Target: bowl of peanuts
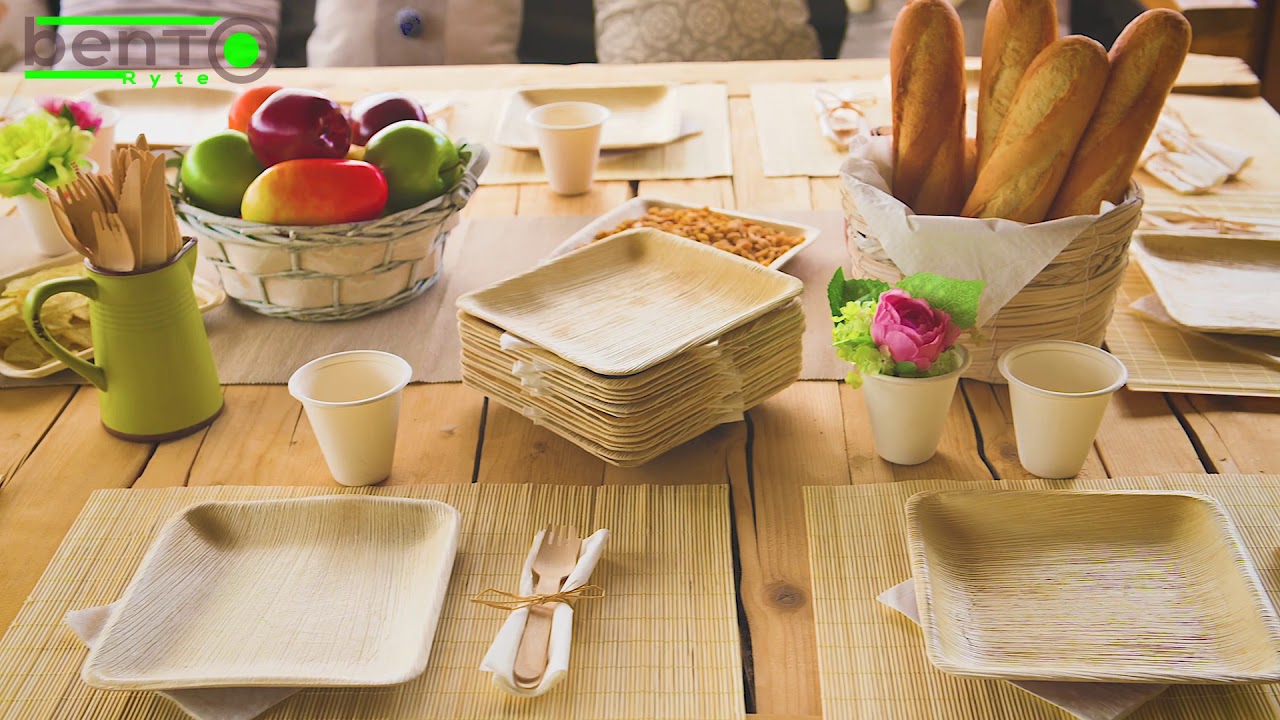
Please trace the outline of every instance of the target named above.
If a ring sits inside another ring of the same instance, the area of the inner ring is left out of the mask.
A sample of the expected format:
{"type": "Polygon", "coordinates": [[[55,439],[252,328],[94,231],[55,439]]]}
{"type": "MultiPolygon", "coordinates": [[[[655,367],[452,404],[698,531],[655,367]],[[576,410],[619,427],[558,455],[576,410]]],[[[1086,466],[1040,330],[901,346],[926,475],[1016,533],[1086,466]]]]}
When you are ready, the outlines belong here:
{"type": "Polygon", "coordinates": [[[594,220],[554,250],[550,257],[557,257],[625,230],[643,227],[654,228],[741,256],[771,269],[778,269],[815,240],[820,231],[816,228],[734,211],[648,197],[636,197],[594,220]]]}

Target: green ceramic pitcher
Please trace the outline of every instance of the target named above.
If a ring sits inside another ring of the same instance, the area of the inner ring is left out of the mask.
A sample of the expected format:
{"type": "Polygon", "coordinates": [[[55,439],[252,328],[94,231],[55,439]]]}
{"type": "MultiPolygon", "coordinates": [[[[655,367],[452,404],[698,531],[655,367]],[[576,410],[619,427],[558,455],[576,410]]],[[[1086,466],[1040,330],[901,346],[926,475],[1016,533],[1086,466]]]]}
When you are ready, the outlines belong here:
{"type": "Polygon", "coordinates": [[[87,276],[55,279],[39,284],[28,293],[23,310],[26,323],[39,345],[98,388],[101,421],[109,433],[130,441],[153,442],[176,438],[193,432],[212,422],[223,408],[223,396],[203,321],[191,286],[197,258],[194,240],[188,240],[180,252],[166,265],[153,269],[124,273],[102,270],[87,262],[87,276]],[[83,361],[61,345],[45,330],[39,319],[41,305],[52,296],[65,292],[79,293],[89,298],[94,362],[83,361]]]}

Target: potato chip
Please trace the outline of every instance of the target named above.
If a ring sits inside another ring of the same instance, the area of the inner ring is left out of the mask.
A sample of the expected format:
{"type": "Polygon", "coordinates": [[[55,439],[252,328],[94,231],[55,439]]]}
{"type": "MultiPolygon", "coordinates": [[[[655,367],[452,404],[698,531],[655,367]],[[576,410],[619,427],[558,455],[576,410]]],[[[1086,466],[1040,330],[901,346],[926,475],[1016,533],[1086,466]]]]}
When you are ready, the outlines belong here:
{"type": "Polygon", "coordinates": [[[74,325],[62,332],[62,337],[69,348],[73,350],[81,350],[87,348],[92,347],[92,337],[90,328],[88,326],[74,325]]]}
{"type": "Polygon", "coordinates": [[[53,358],[36,344],[33,338],[29,336],[17,340],[6,348],[3,357],[6,362],[22,367],[32,368],[39,367],[53,358]]]}
{"type": "MultiPolygon", "coordinates": [[[[10,280],[0,291],[0,356],[6,362],[25,368],[33,368],[48,364],[53,358],[38,345],[30,335],[22,316],[22,307],[31,288],[47,280],[83,275],[85,271],[80,263],[43,270],[10,280]]],[[[89,302],[87,298],[75,293],[60,293],[48,299],[41,308],[41,320],[50,334],[73,350],[80,350],[91,346],[92,341],[89,326],[89,302]]]]}

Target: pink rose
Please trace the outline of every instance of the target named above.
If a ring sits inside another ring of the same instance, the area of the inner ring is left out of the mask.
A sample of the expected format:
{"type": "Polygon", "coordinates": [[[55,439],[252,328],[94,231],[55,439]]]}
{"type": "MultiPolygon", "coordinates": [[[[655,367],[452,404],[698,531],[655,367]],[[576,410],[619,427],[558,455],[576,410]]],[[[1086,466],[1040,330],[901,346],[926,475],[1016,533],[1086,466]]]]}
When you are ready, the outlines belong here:
{"type": "Polygon", "coordinates": [[[894,362],[913,362],[920,371],[928,370],[942,352],[950,348],[955,342],[961,331],[952,324],[949,313],[933,308],[926,300],[913,298],[905,291],[900,289],[891,289],[881,295],[871,326],[871,337],[877,345],[887,349],[894,362]]]}
{"type": "Polygon", "coordinates": [[[50,114],[63,117],[76,126],[95,134],[102,124],[102,118],[89,101],[73,101],[60,98],[46,97],[38,99],[39,106],[50,114]]]}

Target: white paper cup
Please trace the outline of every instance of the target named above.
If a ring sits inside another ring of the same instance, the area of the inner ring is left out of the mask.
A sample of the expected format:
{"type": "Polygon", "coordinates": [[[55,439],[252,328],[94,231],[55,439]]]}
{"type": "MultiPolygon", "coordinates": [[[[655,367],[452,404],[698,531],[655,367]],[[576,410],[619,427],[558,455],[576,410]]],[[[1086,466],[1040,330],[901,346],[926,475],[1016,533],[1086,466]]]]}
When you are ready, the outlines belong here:
{"type": "Polygon", "coordinates": [[[1098,430],[1111,395],[1127,382],[1127,370],[1121,362],[1108,352],[1086,344],[1066,341],[1038,341],[1015,346],[1000,356],[997,366],[1009,385],[1019,459],[1028,472],[1044,478],[1067,478],[1076,476],[1083,466],[1098,430]]]}
{"type": "Polygon", "coordinates": [[[880,375],[864,375],[862,389],[877,453],[883,460],[902,465],[916,465],[927,461],[933,457],[942,436],[950,406],[961,374],[969,367],[971,358],[964,346],[956,346],[961,358],[960,367],[948,374],[926,378],[908,378],[880,375]]]}
{"type": "Polygon", "coordinates": [[[98,130],[94,135],[94,141],[86,156],[94,161],[103,172],[111,172],[113,156],[116,142],[115,132],[119,119],[119,112],[114,108],[97,104],[94,109],[101,115],[102,122],[98,130]]]}
{"type": "Polygon", "coordinates": [[[547,174],[552,191],[562,195],[577,195],[589,192],[599,160],[602,128],[610,113],[608,109],[596,104],[584,102],[558,102],[537,107],[529,111],[526,120],[534,130],[540,157],[547,174]]]}
{"type": "Polygon", "coordinates": [[[290,394],[302,403],[330,471],[339,483],[349,486],[366,486],[382,481],[390,475],[393,462],[402,391],[411,378],[411,367],[405,360],[393,354],[377,351],[348,351],[321,357],[302,366],[291,377],[288,384],[290,394]]]}

